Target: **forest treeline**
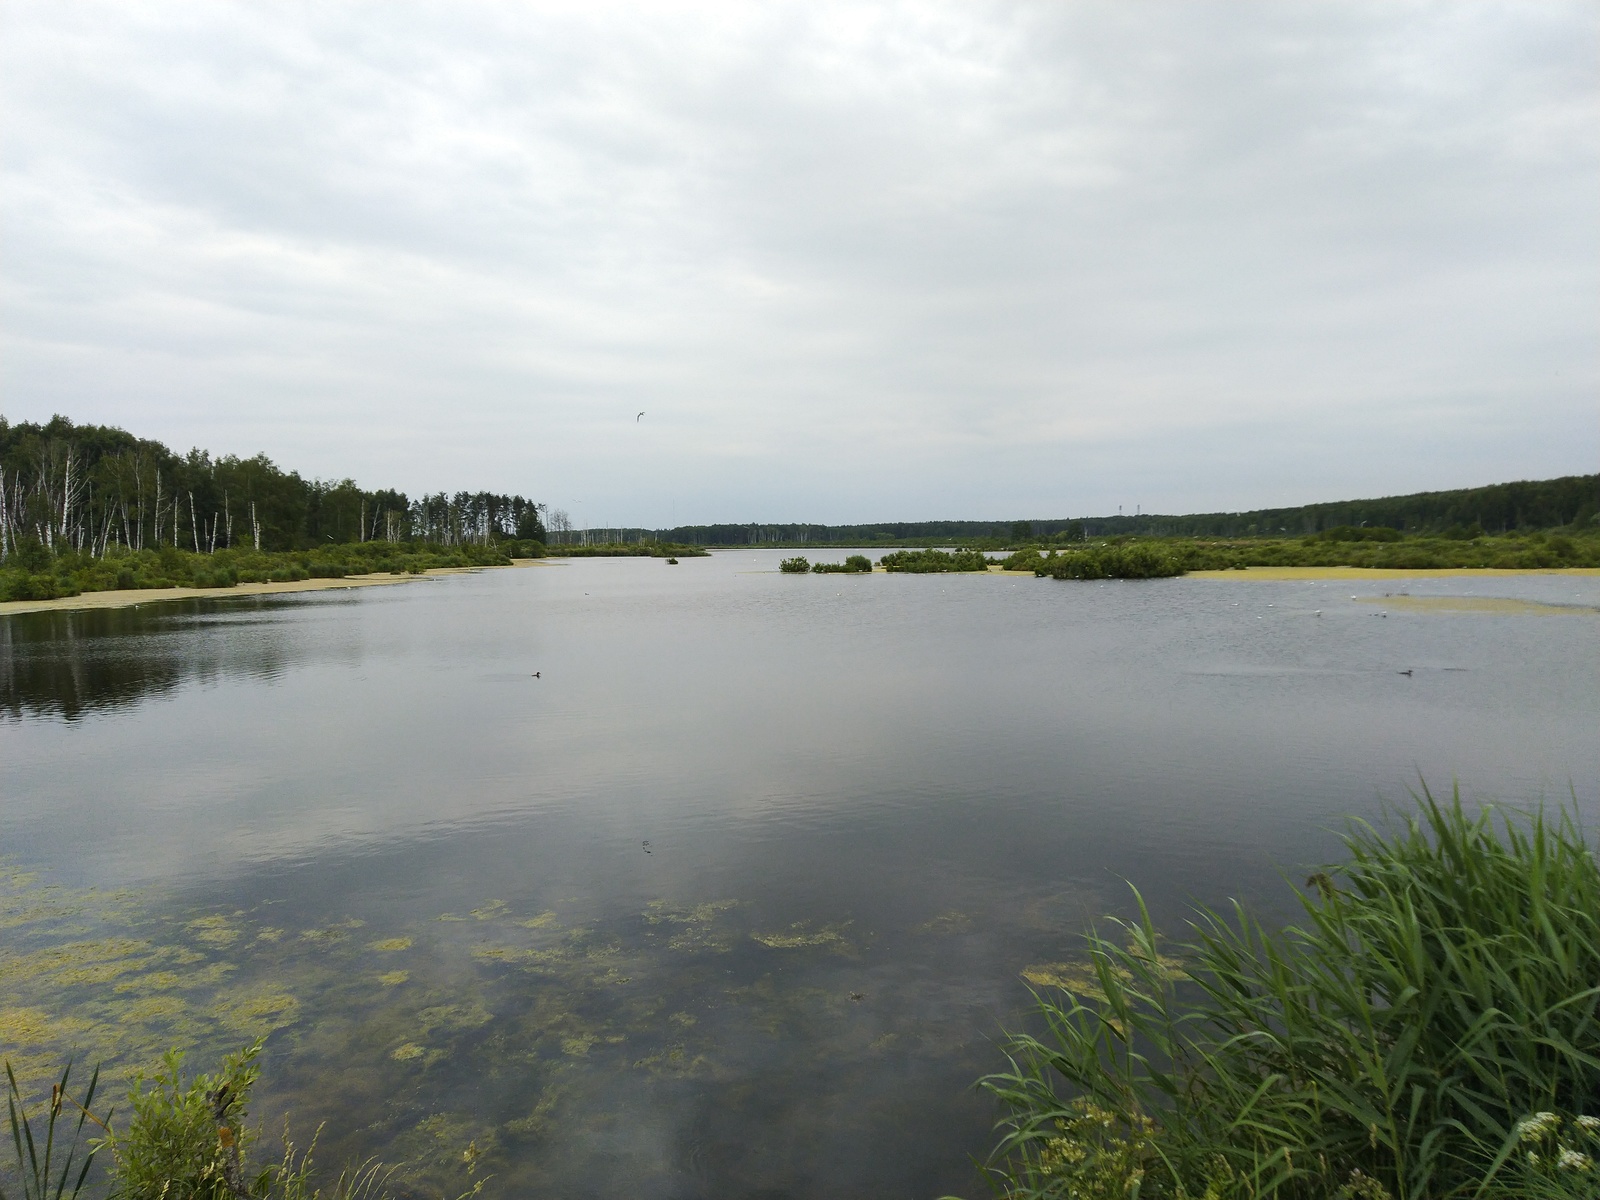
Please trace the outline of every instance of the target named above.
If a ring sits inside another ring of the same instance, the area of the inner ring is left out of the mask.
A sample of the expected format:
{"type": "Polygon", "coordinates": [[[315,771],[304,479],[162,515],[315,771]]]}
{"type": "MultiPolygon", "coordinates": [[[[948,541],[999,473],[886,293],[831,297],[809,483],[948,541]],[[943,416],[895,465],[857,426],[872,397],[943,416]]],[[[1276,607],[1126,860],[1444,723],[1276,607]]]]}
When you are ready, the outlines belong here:
{"type": "Polygon", "coordinates": [[[104,558],[109,549],[152,550],[166,546],[201,554],[226,549],[286,551],[343,543],[424,543],[442,547],[485,546],[502,541],[544,542],[541,506],[523,496],[480,492],[440,493],[413,498],[393,489],[363,490],[351,480],[314,480],[280,468],[264,455],[214,457],[199,448],[180,455],[162,443],[107,426],[77,423],[58,415],[47,423],[10,422],[0,415],[0,561],[29,546],[104,558]]]}
{"type": "MultiPolygon", "coordinates": [[[[659,537],[681,543],[710,546],[858,546],[912,544],[990,543],[992,547],[1044,540],[1068,542],[1100,537],[1216,537],[1232,539],[1298,537],[1346,527],[1383,527],[1404,533],[1465,537],[1481,534],[1563,530],[1582,532],[1595,528],[1600,514],[1600,473],[1371,499],[1319,503],[1295,507],[1184,515],[1145,514],[1015,521],[930,521],[828,525],[804,523],[682,526],[659,532],[659,537]]],[[[656,536],[656,531],[624,530],[624,540],[656,536]]]]}
{"type": "Polygon", "coordinates": [[[181,455],[162,444],[113,427],[74,423],[61,415],[46,423],[12,423],[0,414],[0,562],[28,543],[102,557],[112,545],[137,550],[169,546],[198,553],[234,548],[275,552],[371,542],[488,546],[499,542],[626,545],[724,546],[871,546],[963,544],[988,548],[1124,537],[1271,539],[1315,535],[1346,528],[1459,538],[1540,530],[1588,533],[1600,528],[1600,474],[1242,512],[1177,515],[1144,514],[1020,521],[928,521],[830,525],[799,523],[686,525],[668,529],[575,530],[567,516],[519,495],[458,492],[410,497],[396,490],[364,490],[350,480],[313,480],[279,467],[264,455],[214,457],[198,448],[181,455]]]}

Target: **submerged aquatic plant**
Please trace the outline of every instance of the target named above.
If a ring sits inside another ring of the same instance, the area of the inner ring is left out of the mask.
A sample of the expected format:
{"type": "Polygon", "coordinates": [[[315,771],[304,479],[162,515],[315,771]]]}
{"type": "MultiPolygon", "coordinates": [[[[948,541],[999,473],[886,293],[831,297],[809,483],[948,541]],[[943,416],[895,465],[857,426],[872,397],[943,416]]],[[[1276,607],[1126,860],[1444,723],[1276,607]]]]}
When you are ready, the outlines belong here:
{"type": "Polygon", "coordinates": [[[1010,1070],[981,1081],[1005,1108],[993,1176],[1012,1197],[1099,1195],[1074,1181],[1071,1160],[1120,1171],[1123,1194],[1149,1197],[1422,1198],[1595,1197],[1596,1116],[1586,1111],[1600,1105],[1600,871],[1573,815],[1467,813],[1457,791],[1443,804],[1423,789],[1414,812],[1387,832],[1356,822],[1344,838],[1349,861],[1308,881],[1301,924],[1273,933],[1237,905],[1226,916],[1203,910],[1192,924],[1182,977],[1165,965],[1146,909],[1115,938],[1092,933],[1087,942],[1094,984],[1038,1000],[1045,1031],[1009,1038],[1010,1070]],[[1111,1121],[1087,1139],[1083,1104],[1111,1121]]]}

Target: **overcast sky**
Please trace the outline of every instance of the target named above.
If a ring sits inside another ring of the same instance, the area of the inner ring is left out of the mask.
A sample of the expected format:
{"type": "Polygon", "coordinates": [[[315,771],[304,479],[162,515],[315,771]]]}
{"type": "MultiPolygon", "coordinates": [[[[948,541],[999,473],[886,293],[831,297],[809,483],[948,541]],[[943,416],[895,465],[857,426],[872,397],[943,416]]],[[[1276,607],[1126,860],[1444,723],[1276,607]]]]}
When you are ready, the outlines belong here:
{"type": "Polygon", "coordinates": [[[5,1],[0,17],[0,408],[14,422],[60,413],[219,453],[266,453],[286,467],[381,487],[515,490],[570,510],[579,524],[1028,517],[1236,509],[1600,470],[1600,4],[1576,3],[1203,3],[613,5],[5,1]]]}

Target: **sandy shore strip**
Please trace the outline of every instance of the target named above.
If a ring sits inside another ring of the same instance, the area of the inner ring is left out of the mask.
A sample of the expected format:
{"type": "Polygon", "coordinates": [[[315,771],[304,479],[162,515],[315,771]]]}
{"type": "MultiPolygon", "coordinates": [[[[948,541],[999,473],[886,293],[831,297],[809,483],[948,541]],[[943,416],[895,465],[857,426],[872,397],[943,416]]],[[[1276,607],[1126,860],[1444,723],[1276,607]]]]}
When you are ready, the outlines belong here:
{"type": "MultiPolygon", "coordinates": [[[[152,603],[203,598],[217,599],[392,585],[445,576],[475,573],[484,570],[503,569],[490,566],[434,568],[419,574],[375,574],[349,575],[339,578],[315,578],[283,582],[241,583],[229,588],[203,588],[185,587],[98,591],[54,599],[0,602],[0,616],[36,612],[119,608],[152,603]]],[[[515,568],[543,564],[543,559],[515,559],[510,565],[515,568]]]]}
{"type": "Polygon", "coordinates": [[[1451,613],[1468,613],[1514,615],[1600,615],[1600,607],[1590,605],[1553,603],[1518,599],[1485,597],[1417,596],[1405,594],[1389,594],[1381,597],[1373,596],[1360,598],[1360,603],[1381,607],[1385,610],[1451,613]]]}
{"type": "Polygon", "coordinates": [[[1242,570],[1189,571],[1187,578],[1227,580],[1286,581],[1367,581],[1436,578],[1477,578],[1488,579],[1540,575],[1563,576],[1600,576],[1600,568],[1451,568],[1409,569],[1334,566],[1330,567],[1249,567],[1242,570]]]}

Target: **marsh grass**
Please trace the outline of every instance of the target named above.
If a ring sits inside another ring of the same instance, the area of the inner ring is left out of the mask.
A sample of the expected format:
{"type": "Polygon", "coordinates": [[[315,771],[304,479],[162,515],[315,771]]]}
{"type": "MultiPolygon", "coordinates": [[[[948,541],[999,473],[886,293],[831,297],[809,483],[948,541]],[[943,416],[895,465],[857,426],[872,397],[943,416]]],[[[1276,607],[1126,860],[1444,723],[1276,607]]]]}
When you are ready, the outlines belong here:
{"type": "MultiPolygon", "coordinates": [[[[72,1099],[68,1090],[73,1066],[69,1063],[53,1087],[39,1136],[35,1137],[33,1121],[11,1065],[6,1063],[8,1118],[15,1156],[15,1173],[21,1184],[20,1200],[60,1200],[77,1197],[83,1189],[100,1145],[85,1140],[85,1122],[92,1121],[103,1128],[104,1124],[90,1113],[99,1078],[98,1068],[92,1073],[82,1101],[72,1099]]],[[[11,1200],[11,1193],[0,1186],[0,1200],[11,1200]]]]}
{"type": "Polygon", "coordinates": [[[1271,1197],[1355,1200],[1595,1196],[1600,1065],[1600,872],[1572,813],[1465,812],[1458,791],[1442,804],[1424,788],[1413,812],[1381,829],[1356,821],[1343,838],[1349,860],[1311,878],[1300,896],[1304,919],[1278,934],[1236,904],[1225,914],[1201,910],[1183,947],[1162,946],[1141,899],[1138,919],[1087,939],[1095,987],[1038,997],[1044,1032],[1008,1039],[1009,1070],[981,1082],[1003,1104],[1002,1134],[989,1171],[1004,1195],[1020,1197],[1271,1197]]]}

